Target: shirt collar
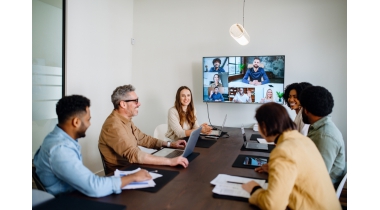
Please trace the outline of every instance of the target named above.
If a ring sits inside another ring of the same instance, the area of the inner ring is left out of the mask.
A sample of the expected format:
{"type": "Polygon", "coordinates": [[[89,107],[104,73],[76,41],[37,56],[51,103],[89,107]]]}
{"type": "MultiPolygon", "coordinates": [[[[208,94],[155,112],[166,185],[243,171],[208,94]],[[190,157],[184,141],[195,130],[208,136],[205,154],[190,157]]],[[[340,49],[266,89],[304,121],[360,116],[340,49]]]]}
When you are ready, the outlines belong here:
{"type": "Polygon", "coordinates": [[[331,116],[327,116],[323,117],[309,126],[312,127],[310,128],[317,129],[321,127],[327,123],[327,122],[331,120],[331,116]]]}
{"type": "Polygon", "coordinates": [[[276,145],[279,139],[279,137],[283,134],[279,134],[275,139],[274,142],[276,145]]]}
{"type": "Polygon", "coordinates": [[[66,136],[64,137],[74,141],[78,143],[78,140],[76,139],[74,139],[63,130],[57,125],[59,124],[57,124],[54,129],[54,131],[64,136],[66,136]]]}
{"type": "Polygon", "coordinates": [[[132,121],[129,119],[128,119],[120,114],[119,114],[117,110],[113,110],[112,115],[113,115],[118,118],[125,124],[129,123],[130,122],[132,121]]]}

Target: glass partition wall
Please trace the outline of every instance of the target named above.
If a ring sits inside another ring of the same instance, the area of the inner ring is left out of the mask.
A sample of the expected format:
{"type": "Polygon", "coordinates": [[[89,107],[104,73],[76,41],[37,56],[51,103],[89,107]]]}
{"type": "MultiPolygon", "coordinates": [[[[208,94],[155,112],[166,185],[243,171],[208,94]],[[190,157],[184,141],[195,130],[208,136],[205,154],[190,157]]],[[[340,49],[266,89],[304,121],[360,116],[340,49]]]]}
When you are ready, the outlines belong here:
{"type": "Polygon", "coordinates": [[[54,127],[58,122],[55,110],[55,106],[57,102],[64,94],[64,83],[65,39],[65,0],[32,0],[32,158],[37,150],[40,146],[44,138],[54,127]]]}

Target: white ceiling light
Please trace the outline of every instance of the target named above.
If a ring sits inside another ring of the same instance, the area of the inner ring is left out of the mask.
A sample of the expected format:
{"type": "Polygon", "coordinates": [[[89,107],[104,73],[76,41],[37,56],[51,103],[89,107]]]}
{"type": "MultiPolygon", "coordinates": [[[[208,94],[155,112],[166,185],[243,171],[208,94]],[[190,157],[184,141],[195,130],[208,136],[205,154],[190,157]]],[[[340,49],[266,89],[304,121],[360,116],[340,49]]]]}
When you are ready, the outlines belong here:
{"type": "Polygon", "coordinates": [[[229,31],[231,36],[241,45],[246,45],[249,43],[250,39],[250,37],[247,32],[244,28],[244,14],[245,0],[244,0],[243,9],[243,25],[236,23],[231,26],[229,31]]]}

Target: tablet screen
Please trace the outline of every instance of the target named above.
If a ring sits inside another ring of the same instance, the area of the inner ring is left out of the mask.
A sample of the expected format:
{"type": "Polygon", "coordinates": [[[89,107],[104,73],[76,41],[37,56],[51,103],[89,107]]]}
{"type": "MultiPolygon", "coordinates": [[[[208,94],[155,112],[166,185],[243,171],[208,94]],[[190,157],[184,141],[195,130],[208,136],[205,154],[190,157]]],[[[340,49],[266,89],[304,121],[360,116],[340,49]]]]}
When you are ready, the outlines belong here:
{"type": "Polygon", "coordinates": [[[267,164],[267,159],[265,158],[261,158],[249,157],[245,157],[245,159],[243,163],[243,165],[256,166],[262,166],[263,164],[267,164]]]}

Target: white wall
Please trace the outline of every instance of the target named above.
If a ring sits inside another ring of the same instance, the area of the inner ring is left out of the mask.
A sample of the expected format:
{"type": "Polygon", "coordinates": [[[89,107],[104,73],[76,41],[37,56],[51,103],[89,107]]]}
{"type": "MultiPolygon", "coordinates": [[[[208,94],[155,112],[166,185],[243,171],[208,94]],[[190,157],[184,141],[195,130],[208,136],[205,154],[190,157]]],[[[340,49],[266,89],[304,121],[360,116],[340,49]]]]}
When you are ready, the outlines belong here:
{"type": "MultiPolygon", "coordinates": [[[[242,56],[265,55],[286,55],[285,85],[295,82],[307,81],[315,85],[325,86],[333,95],[335,104],[332,115],[334,121],[343,134],[345,141],[347,137],[347,60],[346,56],[347,50],[347,4],[345,0],[330,0],[314,1],[293,0],[281,1],[277,0],[269,1],[247,0],[245,4],[245,16],[244,25],[251,38],[251,42],[245,46],[240,46],[229,34],[229,28],[234,22],[242,23],[243,1],[229,0],[185,1],[171,0],[147,1],[135,1],[134,8],[133,33],[136,43],[133,47],[133,69],[132,73],[133,83],[136,87],[142,103],[138,117],[134,118],[136,125],[144,132],[152,134],[156,125],[167,121],[167,110],[174,104],[175,94],[178,87],[185,85],[191,88],[200,123],[208,122],[207,113],[207,104],[202,102],[202,56],[242,56]]],[[[209,115],[212,124],[221,125],[225,114],[229,114],[225,126],[238,127],[242,124],[253,126],[255,110],[259,105],[245,104],[209,104],[209,115]]],[[[294,118],[295,112],[291,111],[294,118]]]]}
{"type": "Polygon", "coordinates": [[[86,133],[86,137],[79,140],[82,147],[83,162],[88,168],[94,172],[102,170],[102,166],[98,148],[98,139],[103,122],[111,112],[113,108],[111,101],[111,96],[112,92],[118,85],[131,83],[132,59],[132,49],[130,44],[130,40],[132,36],[133,6],[133,0],[67,0],[67,23],[66,86],[66,95],[77,94],[81,94],[87,97],[91,100],[91,125],[86,133]]]}
{"type": "MultiPolygon", "coordinates": [[[[347,140],[347,57],[347,2],[343,0],[333,0],[311,1],[295,0],[281,1],[277,0],[269,1],[248,0],[245,4],[245,27],[251,37],[251,42],[245,46],[240,46],[230,36],[228,32],[230,26],[237,22],[242,23],[242,15],[243,1],[229,0],[195,0],[191,1],[163,0],[158,1],[152,0],[125,1],[121,0],[67,0],[67,95],[78,93],[91,98],[92,125],[87,132],[87,137],[80,140],[85,165],[95,172],[102,169],[97,146],[98,137],[102,124],[112,109],[110,95],[117,86],[132,83],[135,87],[142,104],[134,122],[145,133],[152,135],[156,125],[166,122],[168,109],[173,105],[176,91],[179,86],[186,85],[192,89],[199,122],[208,122],[206,103],[202,103],[202,56],[229,56],[276,55],[281,54],[286,56],[285,77],[285,85],[295,82],[307,81],[315,85],[324,86],[332,92],[335,102],[332,118],[347,140]],[[129,43],[132,37],[137,41],[134,46],[129,43]]],[[[238,127],[243,123],[248,126],[253,125],[255,110],[259,105],[247,104],[209,104],[210,117],[212,124],[219,125],[223,122],[224,113],[229,115],[225,126],[238,127]]]]}

